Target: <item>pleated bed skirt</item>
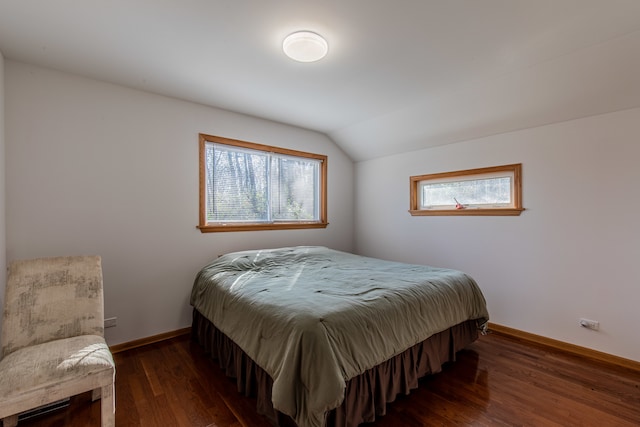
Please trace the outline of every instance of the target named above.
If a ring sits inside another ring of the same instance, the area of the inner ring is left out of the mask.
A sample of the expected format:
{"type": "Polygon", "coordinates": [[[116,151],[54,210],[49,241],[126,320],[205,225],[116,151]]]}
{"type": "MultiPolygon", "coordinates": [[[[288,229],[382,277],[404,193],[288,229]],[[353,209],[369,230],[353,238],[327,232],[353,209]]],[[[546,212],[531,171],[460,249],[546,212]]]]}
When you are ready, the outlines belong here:
{"type": "MultiPolygon", "coordinates": [[[[417,388],[419,379],[427,375],[440,372],[444,363],[455,361],[456,353],[478,338],[479,331],[475,320],[469,320],[434,335],[362,374],[346,381],[345,399],[340,406],[328,412],[326,419],[326,427],[355,427],[364,422],[372,422],[377,417],[385,415],[387,403],[394,401],[398,394],[409,394],[410,390],[417,388]]],[[[257,398],[257,412],[265,416],[275,425],[282,427],[296,427],[295,422],[288,416],[274,409],[271,400],[271,392],[273,381],[269,375],[244,353],[245,352],[200,313],[193,309],[192,338],[199,343],[212,358],[217,361],[228,376],[235,378],[239,392],[257,398]]]]}

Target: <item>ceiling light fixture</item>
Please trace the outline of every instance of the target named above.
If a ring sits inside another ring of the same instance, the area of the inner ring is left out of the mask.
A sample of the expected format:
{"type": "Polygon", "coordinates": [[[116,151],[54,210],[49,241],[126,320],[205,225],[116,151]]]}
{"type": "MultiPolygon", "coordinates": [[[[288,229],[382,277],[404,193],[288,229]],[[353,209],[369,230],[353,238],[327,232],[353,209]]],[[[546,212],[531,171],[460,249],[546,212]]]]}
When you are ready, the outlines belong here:
{"type": "Polygon", "coordinates": [[[316,33],[308,31],[299,31],[291,34],[284,39],[283,44],[283,50],[286,55],[292,59],[299,62],[314,62],[323,58],[328,53],[328,43],[323,37],[316,33]]]}

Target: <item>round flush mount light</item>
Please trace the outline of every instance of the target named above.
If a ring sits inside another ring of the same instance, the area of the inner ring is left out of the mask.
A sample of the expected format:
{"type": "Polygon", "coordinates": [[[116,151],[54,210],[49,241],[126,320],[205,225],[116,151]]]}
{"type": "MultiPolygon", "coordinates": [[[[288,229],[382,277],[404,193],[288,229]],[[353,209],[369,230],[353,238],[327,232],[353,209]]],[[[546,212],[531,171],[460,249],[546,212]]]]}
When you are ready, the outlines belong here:
{"type": "Polygon", "coordinates": [[[316,33],[308,31],[299,31],[291,34],[284,39],[283,44],[283,50],[286,55],[292,59],[299,62],[315,62],[325,57],[328,51],[328,43],[323,37],[316,33]]]}

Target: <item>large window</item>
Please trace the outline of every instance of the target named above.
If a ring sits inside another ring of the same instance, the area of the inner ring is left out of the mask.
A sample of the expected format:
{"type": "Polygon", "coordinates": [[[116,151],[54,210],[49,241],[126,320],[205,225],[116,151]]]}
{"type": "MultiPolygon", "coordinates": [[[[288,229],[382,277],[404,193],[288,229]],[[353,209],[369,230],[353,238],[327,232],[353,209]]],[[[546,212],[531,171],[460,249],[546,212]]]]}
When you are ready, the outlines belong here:
{"type": "Polygon", "coordinates": [[[459,171],[416,176],[410,177],[410,215],[519,215],[523,211],[521,193],[521,164],[510,165],[459,171]]]}
{"type": "Polygon", "coordinates": [[[198,227],[204,232],[306,228],[319,228],[327,226],[326,209],[326,182],[327,160],[326,156],[201,134],[200,139],[200,223],[198,227]]]}

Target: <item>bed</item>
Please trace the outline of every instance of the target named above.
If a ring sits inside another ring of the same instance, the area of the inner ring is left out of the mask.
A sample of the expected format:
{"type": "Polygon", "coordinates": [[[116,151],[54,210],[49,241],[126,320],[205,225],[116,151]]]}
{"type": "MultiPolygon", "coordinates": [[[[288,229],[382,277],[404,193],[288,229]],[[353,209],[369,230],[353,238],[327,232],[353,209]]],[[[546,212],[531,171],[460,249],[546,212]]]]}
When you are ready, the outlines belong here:
{"type": "Polygon", "coordinates": [[[416,387],[418,377],[439,371],[443,363],[454,360],[456,352],[475,340],[486,327],[489,318],[484,297],[474,279],[459,271],[380,260],[315,246],[305,246],[236,252],[222,255],[199,271],[193,285],[190,304],[194,307],[192,334],[220,363],[230,376],[236,377],[240,391],[258,396],[258,411],[268,416],[274,423],[301,427],[354,426],[384,414],[386,403],[416,387]]]}

